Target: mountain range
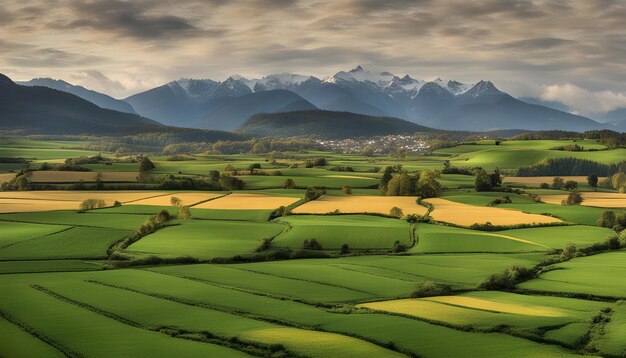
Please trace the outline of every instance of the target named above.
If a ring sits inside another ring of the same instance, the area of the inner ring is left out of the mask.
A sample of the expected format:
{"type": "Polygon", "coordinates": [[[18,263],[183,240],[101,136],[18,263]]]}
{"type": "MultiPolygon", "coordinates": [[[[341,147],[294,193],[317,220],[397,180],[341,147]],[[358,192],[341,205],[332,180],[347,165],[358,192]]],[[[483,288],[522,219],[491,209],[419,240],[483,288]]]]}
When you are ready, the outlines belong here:
{"type": "Polygon", "coordinates": [[[445,81],[439,78],[432,81],[418,80],[407,75],[402,77],[387,72],[375,73],[358,66],[350,71],[341,71],[332,76],[321,79],[316,77],[285,73],[269,75],[259,79],[248,79],[241,76],[232,76],[221,82],[208,79],[181,79],[124,99],[141,115],[172,125],[231,130],[238,128],[251,116],[258,113],[271,113],[317,109],[346,112],[376,116],[394,117],[435,128],[450,130],[472,130],[517,129],[536,130],[558,129],[582,131],[602,128],[606,126],[587,118],[537,104],[526,103],[498,90],[490,80],[467,84],[452,80],[445,81]]]}
{"type": "Polygon", "coordinates": [[[101,134],[129,133],[147,128],[161,127],[161,124],[150,119],[144,118],[136,114],[126,113],[99,107],[91,102],[69,93],[42,86],[24,86],[16,84],[9,78],[0,73],[0,128],[4,130],[25,130],[32,133],[67,134],[80,134],[84,133],[101,134]]]}
{"type": "MultiPolygon", "coordinates": [[[[286,73],[269,75],[256,80],[234,75],[223,81],[183,78],[120,100],[63,81],[41,78],[19,83],[28,86],[43,86],[74,94],[103,108],[129,113],[137,113],[143,117],[152,119],[166,125],[231,131],[241,127],[249,117],[263,113],[281,113],[320,110],[355,113],[378,117],[394,117],[437,129],[452,130],[481,131],[504,129],[543,130],[556,129],[578,131],[606,128],[613,129],[620,128],[618,119],[606,123],[600,123],[588,118],[569,113],[565,107],[532,98],[517,99],[499,90],[491,81],[481,81],[471,84],[437,78],[433,81],[419,80],[406,75],[401,77],[387,72],[375,73],[358,66],[350,71],[342,71],[324,78],[286,73]]],[[[614,117],[619,118],[622,114],[618,110],[614,117]]]]}

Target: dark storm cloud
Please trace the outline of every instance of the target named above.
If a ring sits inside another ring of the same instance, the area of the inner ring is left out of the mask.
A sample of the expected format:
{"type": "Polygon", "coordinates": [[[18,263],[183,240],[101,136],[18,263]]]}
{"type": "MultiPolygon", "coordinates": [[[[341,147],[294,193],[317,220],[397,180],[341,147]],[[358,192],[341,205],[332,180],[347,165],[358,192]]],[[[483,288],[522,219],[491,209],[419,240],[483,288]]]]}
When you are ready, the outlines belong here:
{"type": "Polygon", "coordinates": [[[546,37],[542,38],[535,38],[509,42],[501,44],[496,46],[497,48],[514,49],[526,51],[531,50],[539,50],[550,49],[564,46],[574,44],[576,43],[576,41],[557,38],[546,37]]]}

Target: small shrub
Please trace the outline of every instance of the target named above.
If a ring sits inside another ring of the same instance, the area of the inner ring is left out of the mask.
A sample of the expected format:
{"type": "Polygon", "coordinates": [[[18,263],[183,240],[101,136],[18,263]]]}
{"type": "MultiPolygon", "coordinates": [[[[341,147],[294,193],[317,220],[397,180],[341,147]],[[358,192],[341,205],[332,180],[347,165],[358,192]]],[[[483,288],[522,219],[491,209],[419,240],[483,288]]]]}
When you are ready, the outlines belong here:
{"type": "Polygon", "coordinates": [[[352,195],[352,190],[350,186],[343,186],[342,190],[344,194],[352,195]]]}
{"type": "Polygon", "coordinates": [[[565,206],[574,205],[578,205],[582,203],[584,199],[583,198],[581,194],[576,189],[568,194],[568,197],[561,202],[561,204],[565,206]]]}
{"type": "Polygon", "coordinates": [[[557,176],[558,177],[554,177],[553,182],[551,186],[554,189],[562,189],[564,185],[564,181],[562,178],[557,176]]]}
{"type": "Polygon", "coordinates": [[[179,207],[178,218],[181,220],[187,220],[191,219],[191,214],[190,210],[188,206],[181,206],[179,207]]]}
{"type": "Polygon", "coordinates": [[[421,297],[425,297],[442,296],[451,294],[452,290],[450,286],[446,284],[430,281],[426,281],[419,284],[416,290],[411,293],[411,297],[417,298],[421,297]]]}
{"type": "Polygon", "coordinates": [[[113,205],[114,207],[118,207],[122,206],[122,203],[121,202],[116,200],[117,201],[114,201],[113,205]]]}
{"type": "Polygon", "coordinates": [[[272,239],[270,238],[263,238],[260,243],[256,250],[256,252],[260,252],[267,251],[270,249],[272,239]]]}
{"type": "Polygon", "coordinates": [[[321,245],[314,237],[313,239],[307,240],[305,239],[303,243],[303,249],[314,250],[322,250],[322,246],[321,245]]]}
{"type": "Polygon", "coordinates": [[[392,207],[389,214],[390,216],[398,218],[402,218],[403,216],[403,210],[400,208],[396,207],[392,207]]]}
{"type": "Polygon", "coordinates": [[[170,204],[175,207],[177,207],[181,205],[182,203],[181,199],[180,199],[176,197],[172,196],[170,199],[170,204]]]}
{"type": "Polygon", "coordinates": [[[615,226],[616,220],[616,216],[614,212],[609,210],[607,210],[602,213],[600,217],[597,221],[597,225],[602,227],[611,228],[615,226]]]}
{"type": "Polygon", "coordinates": [[[573,243],[569,242],[563,249],[560,255],[560,260],[562,261],[566,261],[572,259],[575,255],[577,250],[575,245],[573,243]]]}
{"type": "Polygon", "coordinates": [[[578,183],[577,182],[572,180],[569,180],[564,183],[563,188],[567,190],[572,190],[577,188],[578,187],[578,183]]]}
{"type": "Polygon", "coordinates": [[[407,246],[399,241],[400,240],[396,240],[393,245],[391,251],[393,253],[398,253],[403,252],[407,250],[407,246]]]}
{"type": "Polygon", "coordinates": [[[548,183],[541,183],[539,186],[539,188],[544,189],[549,189],[550,187],[548,183]]]}
{"type": "Polygon", "coordinates": [[[294,180],[290,178],[286,179],[283,185],[284,188],[287,189],[294,189],[296,188],[296,184],[294,180]]]}
{"type": "Polygon", "coordinates": [[[513,265],[511,265],[504,270],[504,272],[497,274],[493,274],[484,280],[479,284],[479,288],[490,290],[509,289],[513,287],[516,283],[521,281],[532,277],[533,271],[524,267],[513,265]]]}
{"type": "Polygon", "coordinates": [[[340,254],[342,255],[346,255],[350,253],[350,249],[348,244],[343,244],[340,249],[340,254]]]}

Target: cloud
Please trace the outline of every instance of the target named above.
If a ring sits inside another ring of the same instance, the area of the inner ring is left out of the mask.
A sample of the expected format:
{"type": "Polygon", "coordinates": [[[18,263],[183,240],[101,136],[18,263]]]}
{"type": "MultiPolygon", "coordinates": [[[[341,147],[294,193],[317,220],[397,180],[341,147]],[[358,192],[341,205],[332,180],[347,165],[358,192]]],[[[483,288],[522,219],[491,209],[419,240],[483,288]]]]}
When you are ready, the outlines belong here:
{"type": "Polygon", "coordinates": [[[540,97],[542,100],[551,101],[556,101],[566,105],[575,112],[581,114],[587,114],[602,113],[621,108],[626,108],[626,94],[607,90],[601,91],[591,91],[569,83],[558,85],[549,85],[544,87],[540,97]]]}

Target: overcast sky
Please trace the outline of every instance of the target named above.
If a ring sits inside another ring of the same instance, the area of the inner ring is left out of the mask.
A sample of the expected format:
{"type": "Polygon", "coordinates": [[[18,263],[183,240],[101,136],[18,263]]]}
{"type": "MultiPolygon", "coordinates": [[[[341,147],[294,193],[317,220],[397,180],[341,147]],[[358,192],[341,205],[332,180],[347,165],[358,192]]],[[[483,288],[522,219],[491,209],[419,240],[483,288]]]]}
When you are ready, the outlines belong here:
{"type": "Polygon", "coordinates": [[[563,1],[521,1],[489,0],[485,1],[405,0],[137,0],[133,1],[105,0],[3,0],[0,9],[0,71],[17,80],[45,77],[58,78],[121,98],[181,77],[224,79],[233,74],[255,77],[277,72],[291,72],[324,77],[360,64],[372,71],[385,71],[427,80],[439,77],[469,82],[490,78],[499,88],[518,96],[538,96],[568,104],[581,113],[600,112],[626,106],[626,1],[598,0],[563,1]]]}

